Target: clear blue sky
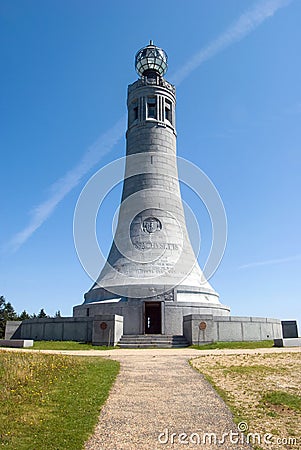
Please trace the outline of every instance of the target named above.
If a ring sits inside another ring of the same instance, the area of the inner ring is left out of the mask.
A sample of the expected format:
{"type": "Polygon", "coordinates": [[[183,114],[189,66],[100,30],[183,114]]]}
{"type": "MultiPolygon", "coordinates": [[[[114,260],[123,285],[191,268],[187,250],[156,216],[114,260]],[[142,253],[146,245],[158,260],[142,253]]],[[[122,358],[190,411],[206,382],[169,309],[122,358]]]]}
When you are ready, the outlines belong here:
{"type": "MultiPolygon", "coordinates": [[[[72,315],[72,305],[79,304],[92,283],[78,261],[73,241],[72,224],[75,205],[82,188],[95,171],[109,162],[125,154],[124,128],[122,138],[108,150],[98,145],[99,156],[85,173],[80,163],[90,146],[126,114],[126,89],[137,77],[133,65],[135,52],[152,40],[167,51],[170,66],[165,78],[177,82],[177,112],[178,154],[196,164],[212,179],[224,202],[228,220],[228,243],[222,263],[210,282],[219,293],[222,303],[229,305],[233,315],[269,316],[284,319],[301,318],[300,298],[301,284],[300,200],[301,184],[301,85],[300,81],[301,1],[269,0],[262,1],[216,0],[167,1],[156,4],[137,1],[19,0],[0,0],[1,88],[1,223],[0,227],[1,253],[0,295],[4,295],[18,311],[38,312],[42,306],[50,315],[59,309],[65,315],[72,315]],[[53,185],[80,164],[79,182],[71,184],[56,202],[59,185],[53,185]],[[30,230],[20,245],[20,232],[30,230]],[[187,69],[183,76],[178,72],[187,69]]],[[[107,210],[98,220],[102,250],[107,252],[111,243],[110,223],[120,198],[120,185],[105,203],[107,210]]],[[[201,264],[210,245],[210,223],[200,202],[187,188],[182,194],[201,222],[202,241],[201,264]]]]}

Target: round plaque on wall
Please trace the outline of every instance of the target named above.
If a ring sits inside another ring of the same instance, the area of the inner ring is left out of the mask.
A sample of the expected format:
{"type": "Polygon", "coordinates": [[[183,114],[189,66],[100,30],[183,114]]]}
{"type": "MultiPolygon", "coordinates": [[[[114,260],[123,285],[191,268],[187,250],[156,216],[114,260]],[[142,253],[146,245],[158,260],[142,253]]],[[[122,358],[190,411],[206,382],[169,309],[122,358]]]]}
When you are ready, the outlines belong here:
{"type": "Polygon", "coordinates": [[[101,322],[100,327],[102,330],[106,330],[107,328],[107,323],[105,322],[101,322]]]}
{"type": "Polygon", "coordinates": [[[205,330],[207,326],[206,322],[203,322],[203,321],[199,323],[199,329],[201,330],[205,330]]]}

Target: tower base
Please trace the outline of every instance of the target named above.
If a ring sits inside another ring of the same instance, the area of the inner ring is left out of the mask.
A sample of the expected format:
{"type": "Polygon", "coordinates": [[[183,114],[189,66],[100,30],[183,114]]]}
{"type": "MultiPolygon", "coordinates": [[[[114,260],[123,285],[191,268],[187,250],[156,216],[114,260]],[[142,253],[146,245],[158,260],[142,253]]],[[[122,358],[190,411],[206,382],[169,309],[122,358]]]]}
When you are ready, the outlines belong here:
{"type": "Polygon", "coordinates": [[[102,315],[118,315],[123,317],[123,335],[130,335],[158,334],[165,335],[183,335],[183,317],[192,314],[219,316],[229,316],[230,312],[229,307],[225,306],[220,303],[191,301],[191,294],[189,301],[171,301],[159,299],[156,297],[142,299],[124,298],[118,298],[102,301],[87,303],[73,307],[73,316],[77,318],[84,317],[92,317],[102,315]]]}

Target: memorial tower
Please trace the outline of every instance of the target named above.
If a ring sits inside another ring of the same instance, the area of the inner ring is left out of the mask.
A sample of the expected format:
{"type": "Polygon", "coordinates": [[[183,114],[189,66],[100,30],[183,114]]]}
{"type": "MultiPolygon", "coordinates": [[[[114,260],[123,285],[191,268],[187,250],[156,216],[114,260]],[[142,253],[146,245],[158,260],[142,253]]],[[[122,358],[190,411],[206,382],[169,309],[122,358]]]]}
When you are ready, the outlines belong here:
{"type": "Polygon", "coordinates": [[[229,308],[220,303],[218,295],[205,278],[197,262],[187,231],[179,184],[176,156],[176,116],[175,112],[176,98],[175,87],[163,78],[167,70],[167,54],[151,42],[150,44],[138,51],[135,58],[135,68],[140,78],[129,86],[127,102],[128,114],[128,126],[126,134],[126,163],[122,197],[114,240],[106,262],[93,286],[85,295],[84,304],[74,308],[74,316],[109,314],[117,314],[124,317],[124,334],[183,334],[183,317],[188,314],[210,314],[220,316],[229,314],[229,308]]]}

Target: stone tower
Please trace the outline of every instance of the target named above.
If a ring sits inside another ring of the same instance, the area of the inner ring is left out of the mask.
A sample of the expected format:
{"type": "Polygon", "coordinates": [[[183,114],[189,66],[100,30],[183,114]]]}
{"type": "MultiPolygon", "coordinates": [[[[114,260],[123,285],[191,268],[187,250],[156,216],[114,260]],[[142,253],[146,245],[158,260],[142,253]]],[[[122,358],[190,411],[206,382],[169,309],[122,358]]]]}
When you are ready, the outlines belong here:
{"type": "Polygon", "coordinates": [[[176,123],[175,110],[176,98],[175,87],[163,78],[167,70],[167,54],[162,50],[151,43],[138,51],[135,60],[135,67],[140,78],[128,87],[128,127],[126,135],[126,163],[122,197],[114,240],[106,263],[95,283],[85,295],[85,304],[74,308],[74,316],[108,314],[116,314],[124,316],[124,334],[183,334],[183,317],[188,314],[211,314],[220,316],[229,314],[229,308],[220,303],[218,295],[206,280],[199,266],[192,248],[187,231],[179,184],[176,157],[176,123]]]}

